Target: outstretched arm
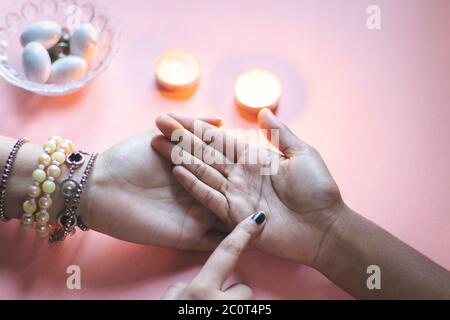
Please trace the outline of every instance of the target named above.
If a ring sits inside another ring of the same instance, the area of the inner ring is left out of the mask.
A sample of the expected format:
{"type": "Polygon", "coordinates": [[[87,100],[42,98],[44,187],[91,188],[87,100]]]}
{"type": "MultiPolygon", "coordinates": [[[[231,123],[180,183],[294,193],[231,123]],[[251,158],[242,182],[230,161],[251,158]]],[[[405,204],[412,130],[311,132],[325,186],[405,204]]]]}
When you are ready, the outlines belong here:
{"type": "Polygon", "coordinates": [[[253,246],[270,254],[304,263],[317,269],[342,288],[357,298],[450,298],[450,273],[387,232],[348,208],[343,201],[337,186],[318,152],[296,136],[268,110],[262,110],[258,119],[261,127],[277,131],[279,139],[275,145],[280,153],[275,152],[268,158],[279,160],[279,170],[274,174],[266,177],[259,174],[261,165],[244,162],[252,147],[238,140],[235,144],[236,148],[232,157],[225,153],[220,144],[210,143],[227,136],[225,132],[194,119],[174,113],[158,118],[157,125],[165,137],[157,136],[152,143],[154,148],[170,161],[174,159],[173,155],[180,155],[184,161],[173,169],[174,176],[192,196],[212,211],[225,223],[232,226],[241,221],[249,210],[262,210],[268,212],[267,225],[253,246]],[[372,265],[379,266],[381,273],[381,290],[370,290],[367,286],[367,268],[372,265]],[[202,157],[213,149],[216,159],[226,158],[231,161],[224,164],[207,161],[202,157]],[[203,142],[203,152],[198,152],[199,146],[190,149],[179,145],[184,141],[203,142]],[[195,127],[209,131],[206,139],[195,127]],[[176,137],[183,137],[182,142],[170,140],[174,132],[176,137]]]}
{"type": "MultiPolygon", "coordinates": [[[[177,184],[170,174],[171,166],[167,163],[151,148],[150,142],[155,133],[150,131],[135,136],[112,147],[98,156],[82,196],[78,212],[86,225],[92,229],[126,241],[184,249],[211,251],[219,244],[228,230],[213,214],[203,207],[177,184]]],[[[43,152],[42,144],[28,143],[21,147],[16,156],[7,184],[5,201],[6,217],[19,220],[23,214],[22,203],[29,197],[27,189],[33,182],[32,173],[38,167],[37,159],[43,152]]],[[[52,204],[49,210],[51,223],[55,224],[59,213],[63,210],[64,201],[59,189],[62,181],[68,178],[69,170],[65,164],[60,166],[62,172],[56,180],[56,188],[52,195],[52,204]]],[[[3,168],[16,140],[0,136],[0,171],[3,168]]],[[[74,180],[79,182],[87,164],[87,158],[83,167],[75,171],[74,180]]],[[[208,123],[221,124],[218,119],[208,119],[208,123]]],[[[42,192],[37,194],[35,202],[42,196],[42,192]]],[[[39,212],[40,208],[36,208],[35,212],[39,212]]]]}
{"type": "Polygon", "coordinates": [[[375,224],[343,205],[340,217],[332,226],[324,239],[322,247],[313,266],[337,285],[351,294],[355,297],[363,299],[450,299],[450,272],[446,270],[375,224]],[[379,271],[380,287],[369,291],[367,281],[373,285],[372,279],[368,279],[371,274],[379,271]],[[369,266],[374,266],[380,270],[370,270],[369,266]]]}

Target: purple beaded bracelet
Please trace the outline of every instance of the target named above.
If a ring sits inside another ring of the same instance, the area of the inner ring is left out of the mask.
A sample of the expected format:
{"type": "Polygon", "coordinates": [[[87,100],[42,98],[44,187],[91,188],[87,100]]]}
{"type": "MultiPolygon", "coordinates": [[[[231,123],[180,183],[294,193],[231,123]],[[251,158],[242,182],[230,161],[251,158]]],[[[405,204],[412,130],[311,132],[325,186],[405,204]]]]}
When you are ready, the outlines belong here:
{"type": "Polygon", "coordinates": [[[5,211],[6,189],[9,176],[12,170],[13,165],[17,154],[19,150],[24,144],[30,141],[25,137],[18,140],[15,144],[7,159],[3,172],[0,182],[0,221],[5,221],[11,220],[6,216],[5,211]]]}
{"type": "MultiPolygon", "coordinates": [[[[94,152],[91,156],[79,183],[73,180],[71,176],[62,183],[61,191],[66,200],[64,212],[59,216],[58,221],[60,228],[50,235],[49,242],[52,243],[65,240],[67,236],[72,235],[75,231],[75,226],[78,226],[81,230],[85,231],[89,230],[87,226],[85,226],[77,212],[80,202],[82,194],[84,190],[98,154],[94,152]],[[66,188],[63,186],[67,183],[73,183],[72,188],[66,188]],[[63,190],[71,190],[71,192],[67,193],[63,190]]],[[[82,153],[78,152],[76,154],[83,159],[82,153]]],[[[81,164],[84,160],[79,160],[81,164]]]]}

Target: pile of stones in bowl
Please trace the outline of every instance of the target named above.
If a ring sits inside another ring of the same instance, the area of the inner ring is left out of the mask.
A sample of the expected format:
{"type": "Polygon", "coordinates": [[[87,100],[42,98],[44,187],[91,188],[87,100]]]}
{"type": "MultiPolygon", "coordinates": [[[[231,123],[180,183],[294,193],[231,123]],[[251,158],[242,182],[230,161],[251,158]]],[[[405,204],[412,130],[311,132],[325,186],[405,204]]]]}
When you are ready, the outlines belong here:
{"type": "Polygon", "coordinates": [[[23,47],[22,62],[24,73],[28,80],[38,83],[62,84],[78,80],[82,78],[87,74],[89,66],[95,55],[97,47],[98,34],[96,29],[93,25],[88,23],[82,24],[73,30],[72,35],[67,28],[62,28],[58,23],[51,21],[40,21],[32,24],[23,31],[20,37],[20,41],[23,47]]]}

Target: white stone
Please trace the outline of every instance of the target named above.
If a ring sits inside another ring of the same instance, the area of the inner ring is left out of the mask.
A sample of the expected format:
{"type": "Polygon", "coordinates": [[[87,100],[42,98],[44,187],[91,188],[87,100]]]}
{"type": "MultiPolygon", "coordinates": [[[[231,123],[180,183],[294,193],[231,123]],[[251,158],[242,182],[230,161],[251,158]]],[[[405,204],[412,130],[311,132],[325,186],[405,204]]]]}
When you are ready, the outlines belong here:
{"type": "Polygon", "coordinates": [[[88,64],[91,62],[95,55],[97,47],[98,34],[96,29],[92,24],[86,23],[76,28],[71,37],[70,42],[70,46],[71,54],[82,57],[86,60],[88,64]]]}
{"type": "Polygon", "coordinates": [[[78,80],[82,78],[86,75],[88,70],[88,66],[86,62],[83,58],[76,56],[71,55],[57,60],[53,64],[51,68],[51,72],[50,77],[48,82],[54,84],[62,84],[78,80]]]}
{"type": "Polygon", "coordinates": [[[61,34],[61,28],[59,24],[55,22],[51,21],[40,21],[30,25],[21,35],[20,40],[22,46],[26,46],[28,43],[36,41],[40,43],[47,49],[55,45],[59,41],[61,34]]]}
{"type": "Polygon", "coordinates": [[[22,53],[22,60],[23,68],[26,78],[32,81],[39,83],[46,83],[49,78],[51,70],[51,60],[48,52],[40,43],[36,42],[31,42],[27,44],[22,53]]]}

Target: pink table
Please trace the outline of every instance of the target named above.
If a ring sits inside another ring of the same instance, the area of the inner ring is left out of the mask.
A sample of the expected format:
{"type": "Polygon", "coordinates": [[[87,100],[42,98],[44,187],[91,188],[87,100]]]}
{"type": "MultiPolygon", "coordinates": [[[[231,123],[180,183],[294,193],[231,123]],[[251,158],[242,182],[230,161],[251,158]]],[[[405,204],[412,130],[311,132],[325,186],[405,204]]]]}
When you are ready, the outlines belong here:
{"type": "MultiPolygon", "coordinates": [[[[173,109],[196,116],[217,114],[225,118],[228,128],[255,128],[255,123],[241,118],[233,104],[233,81],[238,74],[250,67],[266,67],[278,74],[285,86],[279,115],[297,134],[320,150],[335,177],[348,204],[445,267],[450,269],[450,142],[450,44],[448,40],[450,1],[446,0],[377,0],[382,12],[382,30],[373,32],[366,28],[366,7],[374,1],[287,1],[143,1],[108,1],[123,23],[122,48],[110,68],[83,91],[64,98],[47,98],[29,94],[0,81],[0,134],[15,137],[25,135],[39,142],[54,132],[71,138],[86,150],[101,150],[137,132],[153,128],[155,116],[173,109]],[[153,81],[153,64],[163,49],[186,48],[200,58],[203,68],[201,85],[191,99],[179,101],[169,99],[158,93],[153,81]]],[[[94,232],[80,233],[56,249],[34,241],[34,236],[23,235],[18,223],[0,224],[0,298],[69,298],[92,298],[158,299],[168,285],[176,281],[189,281],[208,255],[126,243],[94,232]],[[73,263],[82,269],[82,290],[66,289],[66,267],[73,263]]],[[[240,280],[250,284],[260,299],[345,299],[350,297],[313,269],[251,251],[243,257],[231,281],[240,280]]],[[[8,1],[1,0],[3,7],[8,1]]]]}

